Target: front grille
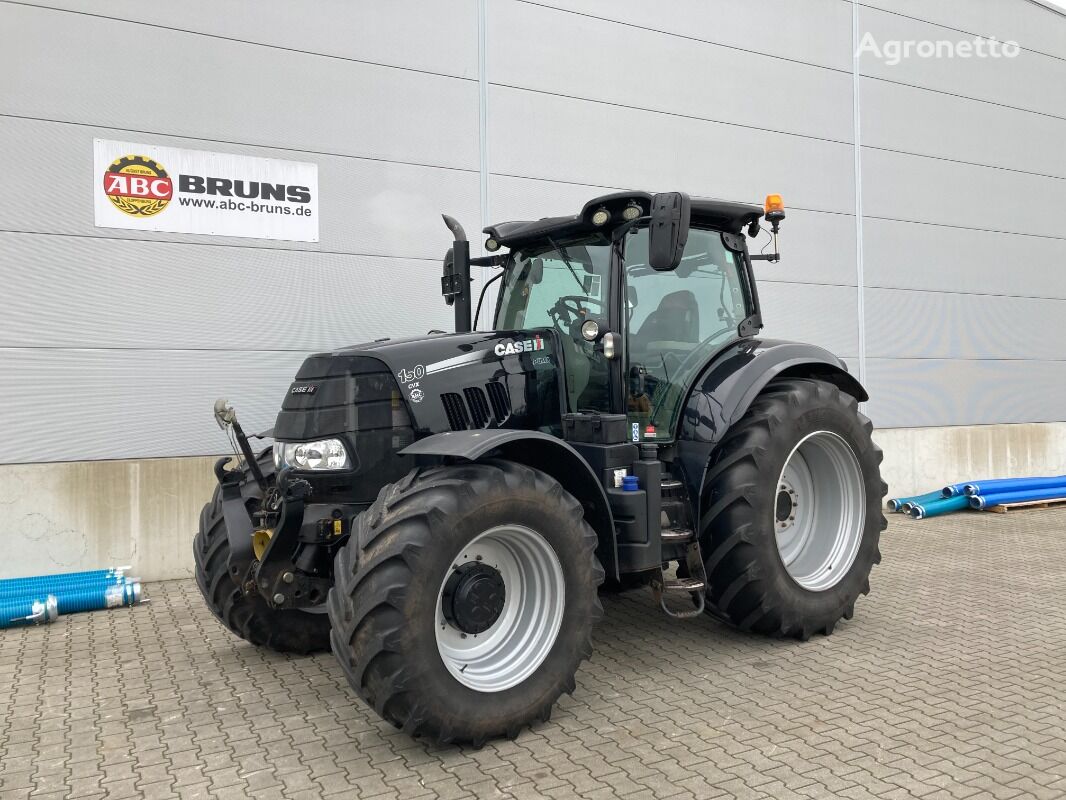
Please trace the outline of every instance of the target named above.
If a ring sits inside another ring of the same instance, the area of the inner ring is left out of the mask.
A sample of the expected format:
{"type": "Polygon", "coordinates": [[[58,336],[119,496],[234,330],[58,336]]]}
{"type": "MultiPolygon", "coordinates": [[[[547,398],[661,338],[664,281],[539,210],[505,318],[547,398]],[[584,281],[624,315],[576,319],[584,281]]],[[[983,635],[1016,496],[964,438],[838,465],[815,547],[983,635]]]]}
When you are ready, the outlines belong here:
{"type": "Polygon", "coordinates": [[[343,433],[383,430],[409,429],[411,425],[406,409],[402,404],[396,379],[382,361],[367,356],[311,356],[304,363],[282,402],[282,408],[275,424],[275,438],[285,441],[297,441],[328,437],[343,433]]]}
{"type": "Polygon", "coordinates": [[[486,383],[485,389],[478,387],[470,387],[463,389],[462,393],[445,393],[440,396],[450,428],[455,431],[501,426],[511,414],[510,398],[505,386],[497,381],[486,383]]]}

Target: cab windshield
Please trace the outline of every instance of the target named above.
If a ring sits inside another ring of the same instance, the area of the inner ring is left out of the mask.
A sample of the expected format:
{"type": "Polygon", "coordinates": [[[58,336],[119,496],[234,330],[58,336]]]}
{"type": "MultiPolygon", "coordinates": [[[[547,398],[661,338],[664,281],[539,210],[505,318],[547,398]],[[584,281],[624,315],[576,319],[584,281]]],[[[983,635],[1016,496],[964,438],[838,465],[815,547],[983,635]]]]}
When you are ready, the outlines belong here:
{"type": "Polygon", "coordinates": [[[558,332],[564,352],[558,360],[564,370],[570,411],[610,411],[607,361],[580,334],[581,324],[588,319],[596,319],[605,331],[607,325],[611,251],[610,239],[600,234],[545,239],[514,253],[502,279],[495,329],[516,329],[553,328],[558,332]]]}

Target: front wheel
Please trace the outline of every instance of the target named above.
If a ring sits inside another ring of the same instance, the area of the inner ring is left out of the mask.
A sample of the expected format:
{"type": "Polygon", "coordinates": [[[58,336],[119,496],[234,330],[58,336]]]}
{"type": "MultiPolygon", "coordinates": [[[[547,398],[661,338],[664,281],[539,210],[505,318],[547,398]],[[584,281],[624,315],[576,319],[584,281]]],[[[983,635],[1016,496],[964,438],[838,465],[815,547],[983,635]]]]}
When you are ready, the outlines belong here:
{"type": "MultiPolygon", "coordinates": [[[[257,592],[246,593],[235,584],[228,571],[229,541],[222,506],[220,488],[216,485],[212,498],[201,510],[198,532],[193,545],[197,585],[209,609],[231,632],[255,645],[278,651],[304,654],[329,649],[329,622],[322,606],[311,610],[271,608],[257,592]]],[[[254,507],[259,504],[260,494],[249,469],[245,466],[242,489],[247,506],[254,507]]],[[[271,449],[267,448],[259,454],[257,461],[268,482],[274,482],[274,469],[271,449]]]]}
{"type": "Polygon", "coordinates": [[[856,400],[828,382],[809,379],[780,379],[769,384],[717,448],[708,470],[702,502],[701,541],[708,580],[707,605],[710,613],[744,630],[803,639],[818,631],[829,635],[841,618],[851,619],[857,597],[869,592],[869,573],[881,558],[877,542],[886,522],[880,508],[887,488],[880,478],[881,450],[871,441],[872,424],[858,410],[856,400]]]}
{"type": "Polygon", "coordinates": [[[470,742],[478,746],[493,737],[516,736],[524,725],[547,718],[560,693],[574,691],[576,668],[591,652],[591,628],[602,613],[596,590],[605,575],[594,555],[597,538],[584,519],[581,504],[547,474],[509,461],[416,469],[400,482],[384,487],[375,503],[361,517],[335,564],[335,584],[328,601],[334,651],[352,687],[380,716],[413,735],[425,735],[439,742],[470,742]]]}

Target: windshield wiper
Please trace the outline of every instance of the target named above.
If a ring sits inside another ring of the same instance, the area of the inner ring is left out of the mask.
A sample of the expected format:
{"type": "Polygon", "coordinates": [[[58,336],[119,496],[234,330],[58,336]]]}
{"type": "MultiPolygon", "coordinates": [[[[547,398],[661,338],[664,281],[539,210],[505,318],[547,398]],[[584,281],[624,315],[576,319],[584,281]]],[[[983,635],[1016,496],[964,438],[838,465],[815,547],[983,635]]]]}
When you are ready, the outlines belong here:
{"type": "Polygon", "coordinates": [[[548,241],[559,254],[573,276],[579,287],[583,295],[587,294],[585,288],[578,276],[566,254],[565,250],[561,247],[552,239],[550,235],[545,235],[548,241]]]}

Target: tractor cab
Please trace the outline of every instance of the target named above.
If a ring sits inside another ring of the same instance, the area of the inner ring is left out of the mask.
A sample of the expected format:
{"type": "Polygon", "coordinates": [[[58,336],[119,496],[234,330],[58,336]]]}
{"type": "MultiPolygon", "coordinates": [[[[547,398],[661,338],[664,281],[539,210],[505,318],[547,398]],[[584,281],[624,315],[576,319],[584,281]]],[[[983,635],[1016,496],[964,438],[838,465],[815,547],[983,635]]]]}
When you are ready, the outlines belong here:
{"type": "Polygon", "coordinates": [[[629,441],[668,442],[674,438],[685,394],[713,354],[736,339],[752,336],[761,325],[756,291],[742,229],[756,235],[764,210],[754,205],[690,199],[680,194],[654,195],[626,193],[593,199],[578,216],[497,225],[486,228],[488,251],[510,246],[510,254],[488,259],[503,268],[493,326],[495,330],[551,329],[558,339],[567,413],[625,414],[629,441]]]}

